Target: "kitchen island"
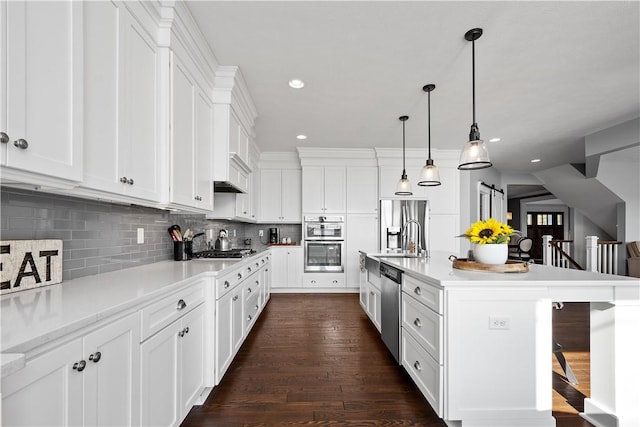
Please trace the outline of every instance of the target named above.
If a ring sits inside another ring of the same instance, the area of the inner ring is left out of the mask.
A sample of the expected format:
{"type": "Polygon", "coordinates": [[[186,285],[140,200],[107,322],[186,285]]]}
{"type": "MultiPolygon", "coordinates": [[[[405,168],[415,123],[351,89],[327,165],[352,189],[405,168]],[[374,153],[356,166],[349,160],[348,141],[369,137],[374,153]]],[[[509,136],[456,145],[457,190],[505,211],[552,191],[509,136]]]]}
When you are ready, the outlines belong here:
{"type": "Polygon", "coordinates": [[[529,272],[508,274],[454,270],[448,254],[433,252],[430,258],[379,257],[379,261],[403,270],[402,297],[402,364],[439,415],[451,426],[555,426],[552,409],[552,305],[554,301],[591,303],[591,396],[585,400],[583,417],[598,426],[635,427],[639,425],[640,377],[638,327],[640,323],[640,279],[530,264],[529,272]]]}

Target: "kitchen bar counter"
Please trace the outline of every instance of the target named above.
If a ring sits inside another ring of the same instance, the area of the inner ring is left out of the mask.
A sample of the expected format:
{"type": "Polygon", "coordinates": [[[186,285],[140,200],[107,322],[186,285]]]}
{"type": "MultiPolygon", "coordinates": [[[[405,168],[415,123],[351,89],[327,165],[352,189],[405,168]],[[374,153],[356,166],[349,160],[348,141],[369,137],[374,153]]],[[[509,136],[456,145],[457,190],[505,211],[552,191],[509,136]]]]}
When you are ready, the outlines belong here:
{"type": "Polygon", "coordinates": [[[1,344],[3,376],[5,374],[5,362],[8,369],[23,354],[36,347],[118,313],[141,304],[145,304],[165,295],[170,290],[177,290],[187,285],[198,275],[215,276],[227,269],[240,266],[251,261],[262,254],[258,253],[242,259],[218,259],[194,260],[181,262],[167,261],[70,280],[62,283],[4,295],[1,299],[1,315],[2,329],[1,344]],[[16,352],[18,356],[8,355],[16,352]]]}
{"type": "MultiPolygon", "coordinates": [[[[638,328],[640,324],[640,279],[531,264],[528,273],[497,273],[454,269],[447,253],[433,252],[430,258],[400,258],[371,253],[366,254],[397,268],[440,293],[443,305],[444,385],[444,419],[453,426],[556,426],[552,414],[552,302],[591,302],[591,396],[585,400],[583,416],[596,426],[636,427],[640,425],[640,414],[637,409],[640,402],[640,376],[638,328]]],[[[403,284],[403,290],[413,295],[414,285],[403,284]]]]}

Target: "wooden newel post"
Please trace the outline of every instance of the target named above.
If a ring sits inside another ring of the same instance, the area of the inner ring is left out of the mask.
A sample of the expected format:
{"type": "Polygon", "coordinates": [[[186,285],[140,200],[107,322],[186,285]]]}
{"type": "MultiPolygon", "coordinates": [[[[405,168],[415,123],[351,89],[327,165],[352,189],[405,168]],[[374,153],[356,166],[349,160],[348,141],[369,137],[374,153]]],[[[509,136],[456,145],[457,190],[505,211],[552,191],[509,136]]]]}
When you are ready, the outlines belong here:
{"type": "Polygon", "coordinates": [[[546,265],[552,265],[552,249],[550,241],[554,238],[550,235],[544,235],[543,234],[542,239],[543,264],[546,265]]]}
{"type": "Polygon", "coordinates": [[[586,270],[593,272],[598,272],[598,243],[597,245],[598,237],[596,236],[585,236],[586,244],[586,270]]]}

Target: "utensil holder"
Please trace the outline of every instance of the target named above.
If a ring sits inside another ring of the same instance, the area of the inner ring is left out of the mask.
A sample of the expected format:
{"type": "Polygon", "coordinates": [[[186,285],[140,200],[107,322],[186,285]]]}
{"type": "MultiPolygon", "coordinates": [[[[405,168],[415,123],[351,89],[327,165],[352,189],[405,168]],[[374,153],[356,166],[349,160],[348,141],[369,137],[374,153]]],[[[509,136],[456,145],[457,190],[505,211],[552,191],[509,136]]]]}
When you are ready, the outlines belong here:
{"type": "Polygon", "coordinates": [[[174,261],[186,261],[192,259],[192,241],[175,241],[174,244],[174,261]]]}

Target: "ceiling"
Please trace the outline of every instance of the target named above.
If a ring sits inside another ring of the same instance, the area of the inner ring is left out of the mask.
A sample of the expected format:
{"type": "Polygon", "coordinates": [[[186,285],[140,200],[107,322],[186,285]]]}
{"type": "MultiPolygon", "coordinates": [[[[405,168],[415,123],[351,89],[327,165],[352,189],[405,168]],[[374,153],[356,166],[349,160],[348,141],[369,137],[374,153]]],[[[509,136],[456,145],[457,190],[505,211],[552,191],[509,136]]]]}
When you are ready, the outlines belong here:
{"type": "Polygon", "coordinates": [[[437,85],[431,96],[431,142],[433,148],[459,150],[467,140],[472,119],[471,44],[464,39],[465,31],[479,26],[485,34],[475,42],[477,123],[483,140],[499,137],[501,141],[488,143],[492,163],[501,171],[532,172],[571,162],[584,162],[584,136],[640,116],[640,3],[635,1],[542,2],[330,1],[196,1],[187,3],[220,65],[237,65],[241,70],[258,112],[255,131],[261,151],[294,151],[296,146],[365,148],[372,147],[402,147],[401,115],[411,116],[406,123],[406,147],[426,149],[427,139],[427,95],[421,89],[427,82],[437,85]],[[307,85],[297,91],[286,85],[292,77],[302,79],[307,85]],[[308,135],[306,142],[295,139],[298,133],[308,135]]]}

